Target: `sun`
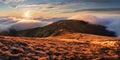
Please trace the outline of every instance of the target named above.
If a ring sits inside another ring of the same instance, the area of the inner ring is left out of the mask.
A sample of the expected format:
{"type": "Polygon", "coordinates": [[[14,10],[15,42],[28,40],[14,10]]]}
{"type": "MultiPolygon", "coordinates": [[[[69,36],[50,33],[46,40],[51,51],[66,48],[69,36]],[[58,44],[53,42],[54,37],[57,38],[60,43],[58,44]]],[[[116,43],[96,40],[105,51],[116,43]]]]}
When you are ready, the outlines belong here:
{"type": "Polygon", "coordinates": [[[25,19],[26,18],[30,18],[30,11],[26,11],[24,14],[25,19]]]}

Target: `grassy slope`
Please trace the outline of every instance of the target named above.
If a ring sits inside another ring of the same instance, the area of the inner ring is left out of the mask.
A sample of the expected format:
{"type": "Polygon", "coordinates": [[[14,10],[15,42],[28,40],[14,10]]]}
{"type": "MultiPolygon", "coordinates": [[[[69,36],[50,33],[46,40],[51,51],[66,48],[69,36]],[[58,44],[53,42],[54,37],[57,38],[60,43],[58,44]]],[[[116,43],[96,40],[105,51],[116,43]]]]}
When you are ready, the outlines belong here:
{"type": "Polygon", "coordinates": [[[19,31],[17,35],[22,36],[37,37],[47,37],[52,35],[57,36],[55,35],[60,35],[65,32],[70,33],[81,33],[94,34],[98,35],[111,36],[115,36],[115,34],[113,32],[109,31],[108,32],[104,26],[97,25],[91,24],[90,24],[86,22],[77,20],[63,20],[56,22],[52,24],[42,27],[34,28],[35,29],[22,30],[24,31],[19,31]]]}
{"type": "Polygon", "coordinates": [[[120,58],[120,40],[119,38],[115,38],[109,37],[99,36],[86,34],[76,33],[72,33],[74,34],[69,34],[53,37],[53,36],[45,38],[36,38],[30,37],[32,38],[24,37],[15,37],[1,36],[0,39],[0,59],[5,60],[10,60],[14,59],[19,60],[26,60],[24,59],[31,60],[46,60],[52,58],[52,60],[55,59],[77,60],[77,59],[80,60],[100,60],[104,59],[111,60],[109,59],[115,60],[119,60],[120,58]]]}

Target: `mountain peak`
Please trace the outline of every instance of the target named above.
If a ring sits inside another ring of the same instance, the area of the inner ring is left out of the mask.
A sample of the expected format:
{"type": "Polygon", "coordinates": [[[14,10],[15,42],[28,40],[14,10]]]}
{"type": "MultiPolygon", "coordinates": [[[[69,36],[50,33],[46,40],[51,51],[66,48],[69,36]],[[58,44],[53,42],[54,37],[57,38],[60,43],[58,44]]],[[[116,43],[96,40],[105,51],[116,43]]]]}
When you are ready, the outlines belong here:
{"type": "Polygon", "coordinates": [[[78,20],[62,20],[55,22],[49,25],[43,27],[39,27],[37,28],[31,29],[20,31],[19,31],[17,35],[19,36],[23,36],[36,37],[44,37],[53,36],[57,36],[62,34],[71,33],[82,33],[93,34],[97,35],[110,36],[115,36],[114,32],[113,32],[106,30],[107,29],[103,26],[99,25],[90,24],[86,22],[78,20]]]}

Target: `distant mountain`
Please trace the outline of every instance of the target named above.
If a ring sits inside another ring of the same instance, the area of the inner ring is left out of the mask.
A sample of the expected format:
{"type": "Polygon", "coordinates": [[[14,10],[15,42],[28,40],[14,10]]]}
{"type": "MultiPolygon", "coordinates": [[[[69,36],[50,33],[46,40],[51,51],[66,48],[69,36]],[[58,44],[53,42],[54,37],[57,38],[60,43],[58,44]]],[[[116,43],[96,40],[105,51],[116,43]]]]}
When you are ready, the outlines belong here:
{"type": "Polygon", "coordinates": [[[17,34],[14,35],[20,36],[35,37],[44,37],[53,36],[57,36],[68,33],[82,33],[93,34],[97,35],[110,36],[115,36],[115,33],[111,31],[105,30],[107,29],[103,26],[98,25],[90,24],[86,22],[78,20],[60,20],[62,21],[58,21],[49,25],[43,27],[33,28],[35,29],[31,29],[19,31],[18,30],[17,34]]]}

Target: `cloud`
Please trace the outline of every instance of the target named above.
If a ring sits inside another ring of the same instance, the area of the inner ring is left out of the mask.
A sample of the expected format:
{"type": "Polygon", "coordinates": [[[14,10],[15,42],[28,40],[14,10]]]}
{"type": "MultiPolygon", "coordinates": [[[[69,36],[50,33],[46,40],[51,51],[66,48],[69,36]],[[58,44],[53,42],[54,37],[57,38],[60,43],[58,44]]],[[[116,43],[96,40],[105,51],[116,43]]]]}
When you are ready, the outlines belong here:
{"type": "Polygon", "coordinates": [[[0,31],[3,31],[8,30],[12,28],[18,30],[30,29],[33,28],[38,27],[42,27],[46,25],[50,24],[56,21],[63,19],[66,19],[62,17],[60,18],[55,17],[57,18],[41,18],[43,17],[39,18],[29,19],[14,17],[0,17],[0,31]]]}
{"type": "Polygon", "coordinates": [[[51,3],[53,4],[47,3],[35,3],[29,4],[17,5],[9,6],[12,8],[41,8],[39,9],[46,8],[50,8],[48,9],[53,8],[60,6],[66,5],[68,4],[63,2],[59,2],[57,3],[51,3]]]}
{"type": "Polygon", "coordinates": [[[100,17],[93,16],[88,14],[82,14],[74,16],[73,16],[67,19],[72,19],[85,21],[90,23],[93,24],[97,24],[102,25],[107,23],[108,24],[110,22],[106,21],[107,22],[103,21],[100,17]]]}
{"type": "Polygon", "coordinates": [[[65,2],[71,2],[75,3],[82,2],[88,2],[101,3],[105,3],[116,2],[120,2],[120,0],[65,0],[65,2]]]}
{"type": "Polygon", "coordinates": [[[120,0],[56,0],[54,3],[54,0],[46,0],[49,2],[38,2],[40,1],[37,2],[36,0],[32,3],[33,2],[29,2],[26,4],[27,3],[22,4],[18,5],[20,4],[16,5],[18,4],[14,5],[14,3],[11,7],[10,5],[9,8],[23,10],[30,10],[44,12],[50,12],[54,11],[60,13],[72,13],[83,12],[87,12],[85,11],[90,12],[94,12],[92,13],[96,12],[100,12],[101,14],[101,12],[106,13],[118,13],[120,10],[119,6],[120,0]]]}
{"type": "Polygon", "coordinates": [[[65,10],[60,13],[73,13],[82,12],[86,12],[99,13],[105,13],[118,14],[120,13],[120,8],[99,8],[93,7],[95,8],[90,8],[86,9],[82,8],[84,9],[80,8],[82,9],[69,9],[65,11],[65,10]]]}
{"type": "Polygon", "coordinates": [[[0,2],[7,4],[13,2],[15,3],[27,1],[25,0],[0,0],[0,2]]]}
{"type": "Polygon", "coordinates": [[[75,10],[74,12],[87,11],[120,11],[120,8],[95,8],[93,9],[85,9],[75,10]]]}
{"type": "Polygon", "coordinates": [[[95,16],[91,15],[87,14],[89,15],[83,14],[79,14],[81,15],[77,15],[69,18],[69,19],[73,19],[80,20],[88,22],[92,24],[96,24],[106,26],[106,29],[110,31],[114,31],[116,34],[116,35],[120,37],[120,27],[119,29],[120,21],[120,17],[118,16],[95,16]]]}
{"type": "Polygon", "coordinates": [[[44,12],[45,13],[50,12],[61,11],[59,10],[63,8],[59,8],[60,6],[64,6],[68,4],[61,2],[57,2],[59,3],[35,3],[29,4],[17,5],[7,6],[10,8],[15,10],[24,11],[29,10],[34,12],[38,11],[39,12],[44,12]]]}
{"type": "Polygon", "coordinates": [[[10,8],[14,9],[18,9],[18,7],[16,6],[7,6],[10,8]]]}

